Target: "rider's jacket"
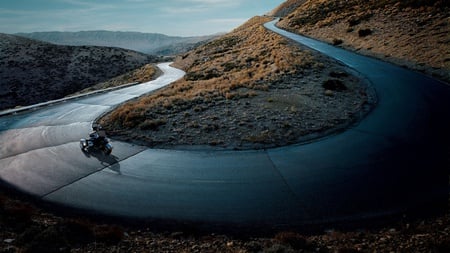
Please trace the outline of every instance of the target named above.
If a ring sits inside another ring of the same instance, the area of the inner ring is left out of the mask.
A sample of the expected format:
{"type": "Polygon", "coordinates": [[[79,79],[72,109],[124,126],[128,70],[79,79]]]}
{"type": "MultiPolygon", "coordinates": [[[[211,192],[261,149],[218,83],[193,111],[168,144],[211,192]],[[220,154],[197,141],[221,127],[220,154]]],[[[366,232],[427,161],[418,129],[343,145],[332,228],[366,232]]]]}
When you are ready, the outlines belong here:
{"type": "Polygon", "coordinates": [[[95,132],[92,132],[89,134],[90,138],[94,140],[98,138],[99,136],[98,132],[97,131],[93,131],[95,132]]]}

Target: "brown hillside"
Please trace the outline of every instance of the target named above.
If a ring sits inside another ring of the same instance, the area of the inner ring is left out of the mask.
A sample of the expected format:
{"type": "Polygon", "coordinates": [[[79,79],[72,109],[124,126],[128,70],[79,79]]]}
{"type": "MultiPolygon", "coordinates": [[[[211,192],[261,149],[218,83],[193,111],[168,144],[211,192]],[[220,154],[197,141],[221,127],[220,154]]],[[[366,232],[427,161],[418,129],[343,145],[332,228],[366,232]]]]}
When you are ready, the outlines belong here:
{"type": "Polygon", "coordinates": [[[286,16],[296,10],[298,7],[306,2],[306,0],[288,0],[281,4],[269,13],[267,14],[270,16],[278,17],[282,17],[286,16]]]}
{"type": "Polygon", "coordinates": [[[141,144],[160,147],[180,145],[217,145],[222,147],[242,149],[270,147],[284,145],[298,141],[307,135],[341,127],[357,119],[368,99],[359,79],[349,74],[345,68],[330,60],[312,51],[298,47],[280,36],[266,30],[261,24],[271,19],[262,17],[255,17],[232,32],[179,57],[174,64],[187,72],[185,78],[160,91],[136,101],[121,106],[100,121],[117,138],[136,141],[141,144]]]}
{"type": "Polygon", "coordinates": [[[0,110],[17,106],[33,104],[63,97],[109,79],[123,74],[157,60],[155,57],[129,50],[114,48],[86,46],[77,47],[71,46],[59,46],[11,35],[0,34],[0,110]]]}
{"type": "Polygon", "coordinates": [[[298,0],[291,3],[303,3],[281,21],[278,25],[283,28],[297,33],[302,34],[357,51],[363,54],[377,57],[394,63],[416,69],[450,82],[450,12],[449,1],[439,0],[350,0],[343,1],[325,0],[298,0]]]}

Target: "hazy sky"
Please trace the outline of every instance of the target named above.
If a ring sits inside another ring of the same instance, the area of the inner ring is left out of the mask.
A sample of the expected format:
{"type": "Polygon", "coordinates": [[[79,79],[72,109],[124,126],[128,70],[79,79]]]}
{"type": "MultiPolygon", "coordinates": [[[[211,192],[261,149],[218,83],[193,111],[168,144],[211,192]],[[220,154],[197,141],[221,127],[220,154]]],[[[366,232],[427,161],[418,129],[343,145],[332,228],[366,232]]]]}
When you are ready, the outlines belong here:
{"type": "Polygon", "coordinates": [[[94,0],[90,1],[86,0],[0,0],[0,33],[34,32],[39,31],[75,31],[98,30],[152,32],[178,36],[204,35],[229,31],[256,15],[263,15],[286,0],[94,0]]]}

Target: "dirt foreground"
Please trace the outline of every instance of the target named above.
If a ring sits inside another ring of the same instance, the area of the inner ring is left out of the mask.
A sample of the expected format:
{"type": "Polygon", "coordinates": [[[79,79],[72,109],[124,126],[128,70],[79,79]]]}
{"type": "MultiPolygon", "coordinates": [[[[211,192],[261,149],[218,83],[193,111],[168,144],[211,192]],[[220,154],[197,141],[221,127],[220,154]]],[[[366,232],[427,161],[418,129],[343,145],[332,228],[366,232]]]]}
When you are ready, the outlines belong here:
{"type": "Polygon", "coordinates": [[[156,227],[151,223],[141,223],[138,227],[102,220],[94,216],[79,217],[73,213],[55,214],[54,209],[50,212],[33,204],[25,197],[9,193],[6,195],[0,194],[0,252],[106,252],[197,252],[264,253],[321,252],[336,252],[340,253],[351,252],[430,252],[443,253],[450,252],[450,213],[428,219],[416,220],[409,220],[405,217],[395,222],[391,222],[389,226],[354,229],[350,231],[334,229],[332,225],[312,234],[284,231],[275,232],[266,236],[261,236],[211,233],[198,231],[188,226],[161,230],[161,226],[156,227]]]}

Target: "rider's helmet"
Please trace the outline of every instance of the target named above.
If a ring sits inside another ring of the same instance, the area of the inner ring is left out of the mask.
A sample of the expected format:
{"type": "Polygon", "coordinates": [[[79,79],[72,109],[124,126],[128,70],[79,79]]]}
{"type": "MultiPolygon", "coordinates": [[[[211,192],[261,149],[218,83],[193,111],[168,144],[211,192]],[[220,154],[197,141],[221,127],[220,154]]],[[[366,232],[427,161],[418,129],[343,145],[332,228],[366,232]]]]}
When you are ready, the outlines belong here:
{"type": "Polygon", "coordinates": [[[92,128],[93,128],[94,131],[98,131],[102,129],[101,125],[99,124],[93,124],[92,128]]]}

